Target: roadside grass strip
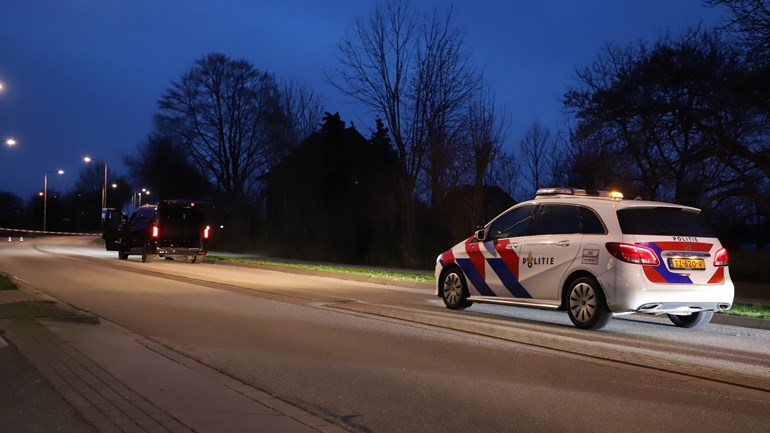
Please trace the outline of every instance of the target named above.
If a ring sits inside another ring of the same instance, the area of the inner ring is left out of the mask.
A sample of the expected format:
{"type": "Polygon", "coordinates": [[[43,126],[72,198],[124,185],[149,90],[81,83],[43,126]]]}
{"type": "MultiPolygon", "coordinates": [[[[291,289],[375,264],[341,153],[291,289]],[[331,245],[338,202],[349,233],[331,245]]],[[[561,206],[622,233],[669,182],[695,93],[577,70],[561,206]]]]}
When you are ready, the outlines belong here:
{"type": "Polygon", "coordinates": [[[770,306],[758,304],[734,304],[730,310],[722,311],[722,314],[739,316],[763,319],[770,319],[770,306]]]}
{"type": "Polygon", "coordinates": [[[18,288],[17,286],[7,275],[0,273],[0,290],[17,290],[18,288]]]}
{"type": "Polygon", "coordinates": [[[206,258],[222,261],[244,263],[269,266],[274,266],[295,269],[337,273],[395,280],[400,281],[420,282],[433,283],[435,278],[432,274],[415,272],[382,270],[340,265],[312,264],[286,262],[282,261],[218,256],[210,255],[206,258]]]}

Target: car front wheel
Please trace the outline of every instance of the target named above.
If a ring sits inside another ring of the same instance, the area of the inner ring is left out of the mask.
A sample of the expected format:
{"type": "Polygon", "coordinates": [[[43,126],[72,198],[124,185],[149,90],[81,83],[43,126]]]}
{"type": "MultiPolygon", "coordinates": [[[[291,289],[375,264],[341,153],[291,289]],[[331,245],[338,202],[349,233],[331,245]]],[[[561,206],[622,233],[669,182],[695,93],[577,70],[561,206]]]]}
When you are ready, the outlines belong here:
{"type": "Polygon", "coordinates": [[[669,319],[678,327],[687,328],[701,328],[707,325],[713,317],[714,313],[713,311],[701,311],[699,312],[695,312],[688,315],[678,315],[668,314],[669,319]]]}
{"type": "Polygon", "coordinates": [[[445,305],[450,309],[463,309],[472,305],[472,302],[468,301],[468,294],[467,287],[463,274],[457,269],[452,269],[445,274],[442,281],[442,295],[445,305]]]}
{"type": "Polygon", "coordinates": [[[572,282],[568,289],[567,300],[567,307],[569,316],[573,324],[578,328],[590,330],[597,330],[603,328],[609,321],[612,315],[607,306],[604,295],[597,281],[590,277],[579,277],[572,282]]]}

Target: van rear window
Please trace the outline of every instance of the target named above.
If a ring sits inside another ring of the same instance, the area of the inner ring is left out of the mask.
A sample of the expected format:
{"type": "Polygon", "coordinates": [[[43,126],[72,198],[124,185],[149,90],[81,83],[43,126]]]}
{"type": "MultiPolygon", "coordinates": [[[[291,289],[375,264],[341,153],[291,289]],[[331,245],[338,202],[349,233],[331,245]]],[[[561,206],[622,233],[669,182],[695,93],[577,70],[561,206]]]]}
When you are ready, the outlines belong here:
{"type": "Polygon", "coordinates": [[[617,211],[618,218],[621,230],[624,234],[645,235],[678,236],[707,237],[717,237],[699,213],[686,209],[666,207],[656,207],[654,208],[625,208],[617,211]]]}

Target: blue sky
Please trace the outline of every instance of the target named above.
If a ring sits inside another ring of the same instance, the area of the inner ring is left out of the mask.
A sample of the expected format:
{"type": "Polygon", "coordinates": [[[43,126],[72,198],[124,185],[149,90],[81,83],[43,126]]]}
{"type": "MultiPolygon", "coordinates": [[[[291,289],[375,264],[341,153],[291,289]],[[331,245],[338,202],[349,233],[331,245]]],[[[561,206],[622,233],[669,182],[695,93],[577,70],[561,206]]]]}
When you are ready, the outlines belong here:
{"type": "MultiPolygon", "coordinates": [[[[122,162],[150,132],[157,101],[165,89],[203,55],[215,51],[251,61],[258,68],[275,73],[278,79],[303,82],[324,98],[326,111],[339,112],[344,120],[353,120],[366,136],[373,122],[370,113],[348,101],[327,82],[325,72],[333,72],[337,62],[337,43],[358,16],[367,16],[374,8],[375,0],[285,0],[272,2],[239,0],[131,0],[23,0],[3,2],[0,32],[0,81],[5,85],[0,94],[0,138],[15,137],[18,146],[0,148],[0,191],[10,191],[27,199],[42,188],[44,172],[61,168],[67,172],[61,177],[49,178],[49,188],[65,191],[71,188],[87,154],[108,161],[110,169],[125,173],[122,162]]],[[[553,129],[564,127],[559,98],[571,83],[575,68],[589,64],[606,44],[624,45],[640,40],[652,42],[668,30],[675,35],[700,23],[707,27],[718,24],[723,10],[704,7],[701,0],[476,0],[471,2],[411,1],[421,10],[454,6],[456,26],[462,30],[473,62],[485,71],[485,77],[494,90],[498,106],[504,106],[511,126],[506,146],[513,148],[534,119],[553,129]]]]}

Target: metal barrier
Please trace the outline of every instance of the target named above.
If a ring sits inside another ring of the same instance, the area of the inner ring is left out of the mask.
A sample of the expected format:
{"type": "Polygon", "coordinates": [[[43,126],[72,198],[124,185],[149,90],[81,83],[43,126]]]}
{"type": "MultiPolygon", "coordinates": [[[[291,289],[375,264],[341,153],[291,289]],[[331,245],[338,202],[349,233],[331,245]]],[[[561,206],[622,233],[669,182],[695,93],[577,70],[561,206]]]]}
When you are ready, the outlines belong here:
{"type": "MultiPolygon", "coordinates": [[[[54,235],[81,236],[101,236],[101,233],[68,232],[35,230],[21,229],[0,227],[0,233],[29,233],[33,234],[54,235]]],[[[8,236],[8,242],[12,242],[12,236],[8,236]]],[[[20,241],[23,242],[23,237],[24,236],[20,235],[20,241]]]]}

